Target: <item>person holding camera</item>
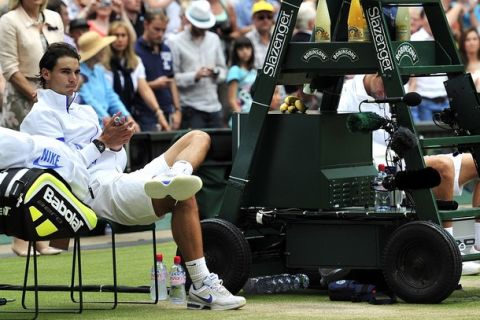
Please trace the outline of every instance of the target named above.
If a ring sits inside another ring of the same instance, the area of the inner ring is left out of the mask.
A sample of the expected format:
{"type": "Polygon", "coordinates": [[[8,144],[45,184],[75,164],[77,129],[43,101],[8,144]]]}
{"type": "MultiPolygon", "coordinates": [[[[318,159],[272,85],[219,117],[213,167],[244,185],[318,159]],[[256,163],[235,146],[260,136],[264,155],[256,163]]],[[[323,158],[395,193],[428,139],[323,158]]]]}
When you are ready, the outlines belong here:
{"type": "MultiPolygon", "coordinates": [[[[88,21],[90,31],[94,31],[103,37],[107,36],[110,24],[113,21],[121,20],[126,22],[131,23],[124,8],[124,4],[122,0],[97,0],[94,18],[88,21]]],[[[131,27],[133,30],[133,24],[131,27]]]]}
{"type": "Polygon", "coordinates": [[[218,98],[217,89],[219,84],[225,81],[227,69],[222,46],[218,35],[208,30],[214,26],[216,21],[208,1],[204,0],[192,1],[185,14],[189,25],[180,33],[172,37],[169,41],[173,56],[174,72],[180,95],[180,103],[182,110],[182,128],[217,128],[224,127],[222,111],[222,106],[218,98]]]}

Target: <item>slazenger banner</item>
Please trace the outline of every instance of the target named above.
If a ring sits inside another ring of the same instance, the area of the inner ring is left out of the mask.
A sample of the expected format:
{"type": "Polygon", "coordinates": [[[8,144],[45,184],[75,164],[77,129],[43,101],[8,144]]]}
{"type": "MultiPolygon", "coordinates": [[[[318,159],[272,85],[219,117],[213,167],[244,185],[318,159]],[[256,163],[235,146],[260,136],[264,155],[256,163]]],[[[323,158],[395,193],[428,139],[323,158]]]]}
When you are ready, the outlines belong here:
{"type": "Polygon", "coordinates": [[[368,20],[371,33],[372,39],[374,43],[377,56],[380,66],[382,74],[386,71],[394,71],[394,64],[391,57],[390,52],[387,41],[386,36],[382,27],[382,13],[379,7],[375,6],[367,9],[368,20]]]}
{"type": "Polygon", "coordinates": [[[268,76],[273,77],[276,75],[278,66],[282,53],[286,46],[285,44],[287,35],[289,31],[292,28],[291,23],[292,25],[293,9],[288,12],[282,10],[278,16],[278,25],[275,29],[266,57],[263,68],[263,73],[268,76]]]}

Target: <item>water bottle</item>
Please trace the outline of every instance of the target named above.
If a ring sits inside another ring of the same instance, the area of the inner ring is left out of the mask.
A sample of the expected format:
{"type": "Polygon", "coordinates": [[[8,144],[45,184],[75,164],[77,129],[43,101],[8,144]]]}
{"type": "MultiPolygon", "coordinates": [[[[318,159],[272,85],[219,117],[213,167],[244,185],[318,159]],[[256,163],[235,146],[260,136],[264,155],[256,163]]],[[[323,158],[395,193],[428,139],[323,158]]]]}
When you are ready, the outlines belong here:
{"type": "Polygon", "coordinates": [[[299,290],[308,288],[309,284],[309,279],[307,275],[303,274],[278,274],[280,275],[266,276],[256,277],[248,279],[243,288],[244,292],[248,294],[264,294],[281,293],[299,290]]]}
{"type": "Polygon", "coordinates": [[[159,301],[162,300],[167,300],[168,296],[167,289],[167,272],[166,267],[163,263],[163,255],[160,253],[156,255],[156,266],[157,270],[155,274],[155,267],[152,267],[151,272],[151,277],[150,296],[152,301],[155,301],[157,296],[159,301]],[[155,291],[158,287],[158,296],[155,291]],[[155,283],[157,286],[156,288],[155,283]]]}
{"type": "Polygon", "coordinates": [[[175,304],[182,304],[186,303],[186,289],[185,291],[186,274],[184,269],[181,264],[181,256],[174,256],[174,263],[171,268],[170,275],[170,291],[169,295],[170,297],[170,301],[175,304]]]}
{"type": "Polygon", "coordinates": [[[376,212],[386,212],[390,211],[390,192],[384,188],[382,184],[385,177],[386,177],[385,166],[384,164],[378,164],[378,173],[374,180],[375,202],[374,207],[376,212]]]}
{"type": "Polygon", "coordinates": [[[105,235],[111,235],[112,233],[112,229],[110,224],[108,222],[106,225],[105,223],[104,234],[105,235]]]}
{"type": "MultiPolygon", "coordinates": [[[[406,208],[402,208],[402,202],[404,197],[404,193],[402,190],[394,189],[396,190],[391,190],[389,196],[389,200],[390,210],[395,209],[396,211],[403,210],[406,208]]],[[[395,166],[388,166],[384,168],[387,175],[387,176],[391,175],[395,175],[399,169],[395,166]]]]}

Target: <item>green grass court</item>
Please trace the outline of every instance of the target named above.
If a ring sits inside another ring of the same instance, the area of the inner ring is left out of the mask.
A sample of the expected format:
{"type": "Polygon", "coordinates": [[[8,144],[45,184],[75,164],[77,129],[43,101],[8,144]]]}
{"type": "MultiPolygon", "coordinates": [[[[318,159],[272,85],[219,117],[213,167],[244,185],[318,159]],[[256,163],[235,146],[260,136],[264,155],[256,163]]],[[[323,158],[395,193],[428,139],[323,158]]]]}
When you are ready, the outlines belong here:
{"type": "MultiPolygon", "coordinates": [[[[40,314],[40,319],[193,319],[273,319],[376,319],[480,319],[480,276],[462,277],[463,290],[454,292],[450,298],[437,305],[419,305],[400,303],[393,305],[384,305],[376,306],[365,303],[339,302],[330,302],[325,292],[317,290],[309,290],[291,294],[247,296],[247,304],[243,309],[235,311],[191,311],[163,302],[156,305],[121,305],[115,310],[86,310],[81,314],[40,314]]],[[[119,280],[120,284],[139,285],[149,285],[151,261],[150,262],[151,245],[138,245],[118,248],[119,280]]],[[[109,284],[110,249],[96,249],[94,250],[82,250],[84,284],[109,284]]],[[[39,257],[40,282],[44,284],[67,284],[69,280],[71,260],[71,251],[57,256],[39,257]]],[[[1,258],[0,269],[0,283],[20,284],[23,279],[24,259],[16,257],[1,258]]],[[[71,306],[67,292],[40,292],[40,307],[71,306]]],[[[20,308],[20,292],[12,291],[0,291],[0,297],[15,298],[16,301],[5,306],[0,306],[0,312],[20,308]]],[[[159,250],[163,252],[168,266],[172,263],[176,248],[173,242],[158,243],[159,250]]],[[[84,297],[86,301],[112,298],[110,293],[88,293],[84,297]]],[[[120,299],[149,299],[148,294],[121,294],[120,299]]],[[[0,314],[0,319],[20,319],[4,314],[0,314]]]]}

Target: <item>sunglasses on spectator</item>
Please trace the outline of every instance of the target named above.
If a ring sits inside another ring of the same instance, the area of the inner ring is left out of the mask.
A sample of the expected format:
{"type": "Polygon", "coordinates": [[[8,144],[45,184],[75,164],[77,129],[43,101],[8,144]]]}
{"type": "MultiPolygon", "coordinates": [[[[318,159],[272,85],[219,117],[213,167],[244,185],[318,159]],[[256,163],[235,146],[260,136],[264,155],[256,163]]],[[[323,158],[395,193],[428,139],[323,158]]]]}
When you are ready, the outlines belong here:
{"type": "Polygon", "coordinates": [[[273,19],[273,15],[267,14],[260,14],[255,17],[259,20],[264,20],[266,19],[271,20],[273,19]]]}

